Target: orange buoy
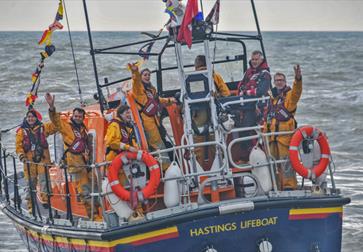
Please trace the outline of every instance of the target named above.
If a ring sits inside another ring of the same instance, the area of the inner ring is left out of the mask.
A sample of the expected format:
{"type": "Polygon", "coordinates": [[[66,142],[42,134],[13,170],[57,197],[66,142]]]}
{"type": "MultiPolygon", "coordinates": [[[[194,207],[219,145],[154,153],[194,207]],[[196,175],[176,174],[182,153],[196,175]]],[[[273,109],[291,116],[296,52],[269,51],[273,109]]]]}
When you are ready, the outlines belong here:
{"type": "Polygon", "coordinates": [[[326,136],[323,132],[318,129],[311,126],[304,126],[297,129],[292,137],[289,148],[290,159],[292,166],[296,172],[304,178],[313,179],[320,176],[326,169],[329,163],[330,152],[330,148],[326,136]],[[299,147],[303,140],[308,137],[315,139],[319,143],[321,154],[320,162],[311,169],[304,167],[299,157],[299,147]]]}
{"type": "Polygon", "coordinates": [[[146,186],[141,190],[143,199],[146,199],[155,193],[159,185],[160,181],[160,167],[157,161],[148,153],[144,151],[134,152],[130,152],[126,151],[121,153],[114,158],[109,168],[108,178],[112,191],[122,200],[126,201],[130,201],[131,195],[130,191],[126,190],[119,182],[118,174],[123,165],[130,163],[130,160],[138,160],[143,162],[148,168],[150,172],[150,178],[146,186]]]}

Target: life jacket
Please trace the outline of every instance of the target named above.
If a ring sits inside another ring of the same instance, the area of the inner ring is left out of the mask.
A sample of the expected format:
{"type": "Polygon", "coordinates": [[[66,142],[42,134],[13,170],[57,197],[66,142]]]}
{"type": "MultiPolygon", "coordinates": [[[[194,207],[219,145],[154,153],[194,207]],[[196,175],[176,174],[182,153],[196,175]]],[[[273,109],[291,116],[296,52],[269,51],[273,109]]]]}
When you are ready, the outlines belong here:
{"type": "Polygon", "coordinates": [[[123,143],[127,143],[131,145],[133,140],[135,137],[135,133],[133,128],[128,125],[128,124],[118,120],[113,119],[111,122],[115,122],[118,123],[120,129],[121,137],[121,142],[123,143]],[[129,134],[127,130],[127,128],[131,128],[131,133],[129,134]]]}
{"type": "Polygon", "coordinates": [[[250,61],[250,68],[248,68],[243,78],[243,79],[238,85],[239,94],[241,95],[246,93],[247,91],[256,89],[263,76],[267,73],[269,73],[269,68],[266,61],[264,60],[257,68],[253,68],[250,61]]]}
{"type": "Polygon", "coordinates": [[[296,110],[289,112],[285,106],[286,94],[292,89],[288,86],[286,86],[276,98],[277,98],[277,101],[275,105],[273,102],[271,102],[269,110],[269,118],[274,118],[279,122],[285,122],[291,119],[292,118],[294,118],[294,114],[293,114],[295,111],[296,110]]]}
{"type": "Polygon", "coordinates": [[[88,140],[87,131],[84,126],[81,126],[79,129],[72,124],[74,123],[70,123],[70,125],[74,134],[75,138],[71,144],[69,146],[66,142],[65,144],[67,147],[67,151],[66,149],[65,153],[69,151],[70,152],[73,154],[81,154],[85,153],[88,149],[88,140]]]}
{"type": "Polygon", "coordinates": [[[147,116],[151,117],[156,116],[159,110],[159,100],[153,93],[151,89],[146,89],[145,87],[145,93],[147,97],[147,100],[145,104],[144,105],[139,102],[135,99],[135,102],[142,108],[138,111],[141,113],[143,113],[147,116]]]}
{"type": "Polygon", "coordinates": [[[24,133],[23,135],[23,139],[22,143],[25,154],[26,153],[32,150],[33,151],[35,150],[37,146],[41,147],[43,149],[48,149],[49,146],[44,132],[44,126],[42,125],[38,127],[33,131],[28,128],[22,128],[24,133]]]}

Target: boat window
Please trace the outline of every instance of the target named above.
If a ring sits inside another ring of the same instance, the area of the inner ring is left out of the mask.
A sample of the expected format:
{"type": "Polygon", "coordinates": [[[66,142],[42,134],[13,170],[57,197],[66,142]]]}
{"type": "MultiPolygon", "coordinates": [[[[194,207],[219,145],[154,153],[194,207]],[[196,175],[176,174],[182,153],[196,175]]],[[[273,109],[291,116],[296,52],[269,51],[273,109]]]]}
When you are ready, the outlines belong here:
{"type": "MultiPolygon", "coordinates": [[[[246,55],[243,42],[236,40],[233,41],[217,40],[209,42],[211,55],[210,56],[212,61],[214,62],[213,67],[214,70],[221,74],[226,83],[231,82],[236,82],[241,80],[247,64],[246,55]]],[[[160,61],[162,72],[161,80],[162,82],[162,93],[178,89],[179,78],[175,55],[175,49],[171,47],[166,48],[161,57],[160,61]]],[[[194,61],[197,55],[204,51],[204,43],[195,43],[190,51],[187,47],[182,47],[182,51],[184,67],[184,72],[190,72],[194,71],[194,61]]]]}

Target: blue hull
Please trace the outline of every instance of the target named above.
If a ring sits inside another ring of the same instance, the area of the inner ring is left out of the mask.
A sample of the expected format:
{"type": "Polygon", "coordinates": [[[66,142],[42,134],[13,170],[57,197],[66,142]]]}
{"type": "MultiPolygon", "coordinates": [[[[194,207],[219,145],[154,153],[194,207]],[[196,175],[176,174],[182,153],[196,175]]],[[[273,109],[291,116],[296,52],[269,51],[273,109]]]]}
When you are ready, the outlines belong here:
{"type": "Polygon", "coordinates": [[[259,251],[260,242],[267,241],[272,247],[272,251],[285,252],[315,252],[322,251],[337,252],[341,251],[343,205],[349,203],[349,198],[338,198],[306,200],[281,200],[277,202],[265,201],[255,203],[255,210],[241,210],[234,213],[221,213],[218,207],[203,209],[125,227],[119,227],[102,231],[73,229],[69,230],[81,233],[87,231],[89,236],[82,235],[76,236],[67,234],[67,231],[59,229],[56,235],[43,234],[34,230],[29,226],[25,230],[23,222],[21,223],[14,219],[15,224],[24,241],[28,246],[30,251],[128,251],[146,252],[157,251],[174,252],[205,251],[210,247],[217,251],[232,252],[238,251],[247,252],[254,252],[259,251]]]}
{"type": "Polygon", "coordinates": [[[117,245],[116,251],[177,251],[181,252],[194,251],[203,251],[207,248],[213,248],[219,251],[234,252],[232,251],[254,252],[258,251],[258,244],[264,240],[268,240],[272,245],[274,251],[298,252],[315,251],[314,249],[318,248],[322,251],[339,252],[341,249],[342,227],[342,217],[341,213],[333,213],[324,218],[314,219],[289,220],[289,209],[275,209],[266,211],[259,210],[246,213],[232,214],[224,216],[212,217],[205,219],[201,219],[177,225],[179,235],[178,237],[137,246],[129,245],[117,245]]]}

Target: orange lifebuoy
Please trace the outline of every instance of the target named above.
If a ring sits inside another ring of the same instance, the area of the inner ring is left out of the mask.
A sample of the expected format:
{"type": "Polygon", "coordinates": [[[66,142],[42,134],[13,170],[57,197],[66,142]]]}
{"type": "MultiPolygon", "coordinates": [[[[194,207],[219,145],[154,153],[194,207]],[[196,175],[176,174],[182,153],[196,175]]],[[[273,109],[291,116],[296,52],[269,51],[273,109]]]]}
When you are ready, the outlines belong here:
{"type": "Polygon", "coordinates": [[[328,142],[326,136],[323,132],[318,129],[311,126],[304,126],[297,129],[292,137],[289,148],[290,159],[292,166],[297,173],[305,178],[312,179],[320,176],[325,170],[329,164],[330,150],[328,142]],[[306,168],[302,163],[299,158],[299,147],[302,142],[306,137],[313,137],[318,143],[320,147],[321,157],[319,163],[311,169],[306,168]]]}
{"type": "Polygon", "coordinates": [[[121,199],[125,201],[130,201],[131,195],[130,191],[127,190],[120,184],[118,176],[119,170],[122,169],[123,164],[127,164],[131,160],[138,160],[144,162],[148,168],[150,172],[150,178],[146,186],[141,190],[143,199],[146,199],[155,193],[159,185],[160,181],[160,167],[156,160],[148,153],[143,151],[135,152],[130,152],[126,151],[121,153],[114,158],[109,168],[108,177],[111,188],[114,193],[121,199]]]}

